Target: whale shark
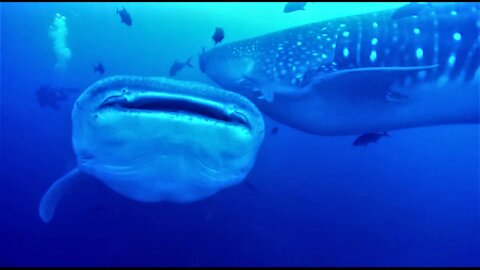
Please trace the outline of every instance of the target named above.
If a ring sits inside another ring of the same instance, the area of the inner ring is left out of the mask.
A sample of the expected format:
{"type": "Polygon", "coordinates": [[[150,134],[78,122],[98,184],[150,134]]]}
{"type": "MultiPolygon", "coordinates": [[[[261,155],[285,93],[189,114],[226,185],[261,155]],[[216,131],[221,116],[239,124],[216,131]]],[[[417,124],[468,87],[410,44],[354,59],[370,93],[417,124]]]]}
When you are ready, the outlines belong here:
{"type": "Polygon", "coordinates": [[[99,81],[88,87],[78,98],[74,104],[71,116],[72,120],[72,142],[77,161],[77,167],[59,179],[50,187],[41,200],[39,208],[39,215],[44,222],[49,222],[53,217],[57,204],[68,190],[81,179],[80,174],[90,175],[104,183],[111,189],[128,198],[143,202],[156,202],[165,201],[185,203],[203,199],[223,189],[241,182],[252,168],[258,151],[264,137],[264,121],[261,112],[246,98],[236,93],[196,82],[181,81],[160,77],[112,76],[99,81]]]}
{"type": "Polygon", "coordinates": [[[226,44],[204,51],[199,56],[199,68],[215,83],[225,89],[242,94],[251,100],[261,111],[275,120],[308,133],[327,136],[354,135],[425,126],[457,124],[478,124],[480,119],[480,75],[479,71],[480,53],[480,3],[431,3],[425,8],[397,16],[398,8],[325,20],[226,44]]]}

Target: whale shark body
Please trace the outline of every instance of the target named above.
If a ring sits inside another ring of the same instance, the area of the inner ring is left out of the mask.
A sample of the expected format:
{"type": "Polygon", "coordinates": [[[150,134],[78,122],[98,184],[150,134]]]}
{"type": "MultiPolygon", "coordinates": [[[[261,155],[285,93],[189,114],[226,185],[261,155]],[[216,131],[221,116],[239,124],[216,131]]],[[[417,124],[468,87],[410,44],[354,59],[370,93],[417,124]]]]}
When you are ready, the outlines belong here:
{"type": "Polygon", "coordinates": [[[44,222],[49,222],[53,216],[57,204],[64,194],[80,179],[77,175],[84,173],[95,177],[117,192],[131,199],[144,202],[170,201],[184,203],[202,199],[213,194],[222,189],[241,182],[252,168],[260,145],[264,136],[264,124],[262,115],[248,99],[235,93],[198,83],[151,77],[115,76],[97,82],[84,91],[77,100],[72,111],[72,142],[79,166],[55,182],[42,198],[39,209],[40,216],[44,222]]]}
{"type": "Polygon", "coordinates": [[[278,121],[309,133],[323,135],[349,135],[434,125],[478,123],[480,116],[479,106],[480,80],[479,64],[480,60],[480,3],[433,3],[414,16],[403,16],[394,20],[396,9],[339,18],[293,28],[217,47],[202,53],[199,58],[200,68],[206,75],[223,88],[240,93],[254,102],[261,111],[278,121]]]}

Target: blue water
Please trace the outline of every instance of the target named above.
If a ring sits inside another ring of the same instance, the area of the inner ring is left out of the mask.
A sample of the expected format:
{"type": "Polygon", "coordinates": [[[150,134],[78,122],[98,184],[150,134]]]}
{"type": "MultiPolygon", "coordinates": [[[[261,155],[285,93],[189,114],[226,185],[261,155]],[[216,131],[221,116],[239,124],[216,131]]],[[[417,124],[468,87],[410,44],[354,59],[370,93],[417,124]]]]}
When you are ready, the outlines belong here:
{"type": "Polygon", "coordinates": [[[265,116],[266,128],[279,127],[278,135],[267,132],[254,167],[247,178],[260,192],[256,193],[242,185],[231,187],[203,200],[188,204],[136,202],[119,195],[94,178],[87,177],[60,202],[52,222],[45,225],[38,216],[38,205],[42,196],[52,183],[77,165],[71,144],[71,110],[76,97],[89,85],[104,77],[114,75],[167,76],[172,62],[193,56],[194,69],[187,68],[178,73],[177,79],[213,83],[198,70],[197,56],[203,46],[211,47],[213,30],[220,25],[225,29],[225,43],[328,18],[398,6],[402,3],[369,4],[365,3],[308,3],[308,11],[283,14],[283,3],[238,3],[234,4],[182,3],[145,4],[125,3],[1,3],[1,128],[0,235],[0,266],[356,266],[480,266],[480,203],[479,199],[480,159],[480,131],[478,125],[460,125],[409,129],[396,131],[376,144],[360,148],[352,147],[353,136],[329,137],[314,136],[292,129],[265,116]],[[66,17],[68,29],[67,43],[72,55],[65,70],[54,69],[56,58],[48,30],[57,12],[66,17]],[[70,93],[60,110],[40,106],[34,93],[41,84],[80,89],[70,93]],[[129,11],[134,21],[131,27],[121,24],[115,9],[123,6],[129,11]],[[105,75],[94,73],[92,67],[99,59],[106,67],[105,75]]]}

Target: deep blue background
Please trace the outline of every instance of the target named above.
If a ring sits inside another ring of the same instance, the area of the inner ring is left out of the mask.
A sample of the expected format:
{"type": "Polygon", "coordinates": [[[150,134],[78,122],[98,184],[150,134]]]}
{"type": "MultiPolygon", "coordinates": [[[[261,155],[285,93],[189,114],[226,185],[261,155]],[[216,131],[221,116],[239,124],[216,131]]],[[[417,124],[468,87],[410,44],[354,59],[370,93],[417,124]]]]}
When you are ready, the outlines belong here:
{"type": "MultiPolygon", "coordinates": [[[[132,201],[115,193],[95,179],[88,177],[61,201],[52,222],[44,225],[37,213],[40,198],[53,182],[76,165],[71,145],[71,125],[70,114],[73,102],[80,93],[72,93],[60,111],[38,106],[34,92],[41,83],[83,89],[102,77],[91,70],[97,60],[104,62],[108,75],[166,76],[172,62],[194,56],[193,63],[197,67],[197,55],[202,46],[212,46],[211,35],[216,25],[225,27],[227,42],[317,20],[320,11],[330,11],[324,17],[344,14],[349,10],[361,11],[358,7],[347,8],[330,4],[310,4],[310,13],[282,14],[283,3],[222,5],[211,4],[94,4],[11,4],[1,3],[1,127],[0,236],[0,265],[179,265],[194,266],[217,265],[304,266],[327,265],[414,265],[427,266],[480,265],[480,231],[479,197],[480,131],[478,125],[432,127],[395,131],[375,145],[364,148],[352,148],[353,136],[333,137],[312,136],[289,128],[266,118],[267,129],[276,126],[281,127],[277,135],[267,133],[256,163],[248,178],[261,192],[256,193],[241,185],[226,189],[207,199],[189,204],[158,203],[148,204],[132,201]],[[55,58],[47,30],[57,11],[66,17],[69,30],[68,43],[73,53],[68,69],[62,73],[54,70],[55,58]],[[114,10],[124,5],[133,16],[132,28],[121,24],[114,10]]],[[[178,78],[212,83],[196,69],[180,71],[178,78]]]]}

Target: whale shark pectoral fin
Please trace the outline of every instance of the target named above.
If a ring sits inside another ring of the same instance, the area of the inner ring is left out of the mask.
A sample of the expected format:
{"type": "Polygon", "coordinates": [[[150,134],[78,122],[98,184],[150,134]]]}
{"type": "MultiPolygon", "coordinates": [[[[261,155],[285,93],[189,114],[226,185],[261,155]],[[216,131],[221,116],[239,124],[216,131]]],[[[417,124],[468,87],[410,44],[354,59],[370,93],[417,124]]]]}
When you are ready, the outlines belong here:
{"type": "Polygon", "coordinates": [[[62,198],[64,194],[74,186],[80,178],[77,176],[82,173],[79,168],[76,168],[71,171],[56,181],[48,190],[44,195],[41,200],[39,207],[39,214],[42,220],[47,223],[51,220],[54,214],[56,207],[58,203],[62,198]]]}
{"type": "Polygon", "coordinates": [[[326,74],[322,74],[311,79],[310,83],[306,86],[319,95],[329,95],[350,97],[355,96],[366,98],[378,98],[389,102],[388,94],[395,83],[403,76],[415,76],[418,72],[430,70],[439,66],[433,65],[431,66],[397,67],[382,67],[362,68],[342,70],[326,74]]]}

